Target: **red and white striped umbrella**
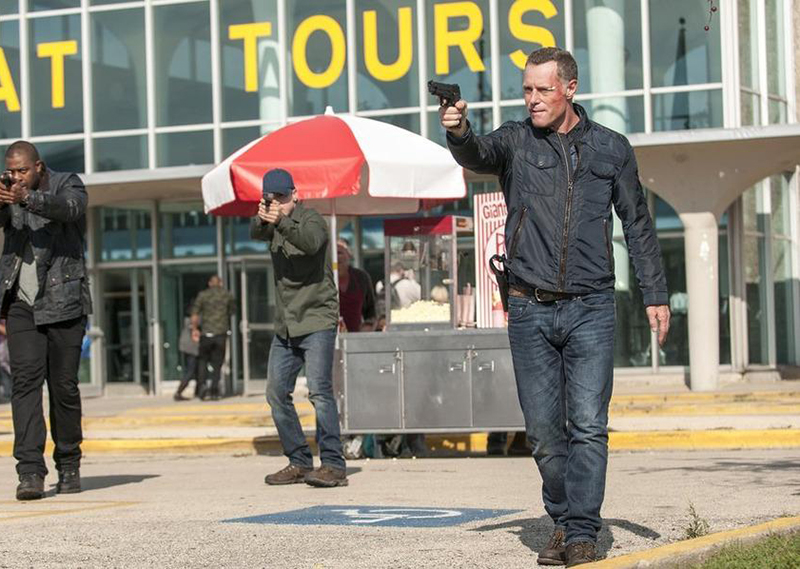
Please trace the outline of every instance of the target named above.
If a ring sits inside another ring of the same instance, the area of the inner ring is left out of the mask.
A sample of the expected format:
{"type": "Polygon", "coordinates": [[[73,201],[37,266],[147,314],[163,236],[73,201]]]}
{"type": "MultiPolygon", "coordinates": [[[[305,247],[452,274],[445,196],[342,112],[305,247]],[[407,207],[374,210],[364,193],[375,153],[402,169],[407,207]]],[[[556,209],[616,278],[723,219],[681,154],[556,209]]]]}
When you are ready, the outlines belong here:
{"type": "Polygon", "coordinates": [[[418,211],[421,200],[443,200],[463,198],[467,193],[463,169],[453,160],[448,150],[423,137],[391,124],[365,118],[346,115],[327,114],[290,124],[260,138],[236,152],[202,178],[202,188],[206,211],[217,215],[254,216],[262,194],[262,177],[269,169],[282,168],[291,173],[301,198],[323,214],[364,215],[411,213],[418,211]]]}

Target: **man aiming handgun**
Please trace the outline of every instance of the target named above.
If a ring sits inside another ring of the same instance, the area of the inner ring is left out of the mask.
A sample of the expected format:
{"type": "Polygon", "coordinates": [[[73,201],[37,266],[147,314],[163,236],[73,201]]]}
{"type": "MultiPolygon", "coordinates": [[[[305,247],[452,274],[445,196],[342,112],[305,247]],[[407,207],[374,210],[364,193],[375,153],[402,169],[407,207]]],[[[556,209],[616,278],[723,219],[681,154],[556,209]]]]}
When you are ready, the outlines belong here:
{"type": "Polygon", "coordinates": [[[518,393],[529,439],[543,482],[543,500],[555,527],[549,543],[538,555],[539,564],[574,566],[596,560],[596,538],[601,525],[600,511],[604,496],[608,447],[608,408],[612,390],[615,313],[613,249],[611,245],[612,207],[620,217],[652,330],[663,345],[669,328],[668,296],[659,245],[638,178],[636,158],[626,137],[591,121],[582,107],[572,102],[578,86],[578,68],[571,54],[558,48],[543,48],[530,54],[523,75],[524,101],[529,117],[521,122],[508,122],[484,137],[474,133],[467,119],[467,101],[461,100],[440,108],[441,123],[447,131],[447,143],[456,161],[470,171],[498,175],[508,209],[505,231],[507,253],[509,337],[518,393]]]}

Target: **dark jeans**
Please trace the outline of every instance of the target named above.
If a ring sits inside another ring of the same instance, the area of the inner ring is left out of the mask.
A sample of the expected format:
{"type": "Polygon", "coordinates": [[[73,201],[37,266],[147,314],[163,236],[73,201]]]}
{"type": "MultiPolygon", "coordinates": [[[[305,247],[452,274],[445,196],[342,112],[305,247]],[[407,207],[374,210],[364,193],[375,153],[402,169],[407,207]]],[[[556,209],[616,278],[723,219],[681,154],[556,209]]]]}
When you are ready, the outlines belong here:
{"type": "Polygon", "coordinates": [[[341,440],[337,405],[333,396],[332,371],[336,332],[333,328],[294,338],[282,338],[276,334],[271,345],[268,368],[267,399],[285,454],[293,464],[306,468],[313,467],[312,455],[293,403],[293,393],[298,375],[304,363],[308,384],[309,398],[315,409],[317,430],[316,435],[320,451],[320,462],[344,470],[345,464],[341,440]]]}
{"type": "Polygon", "coordinates": [[[79,367],[82,343],[87,318],[83,317],[37,327],[34,322],[32,308],[24,302],[16,301],[10,306],[7,321],[10,362],[13,382],[12,401],[12,412],[15,435],[14,448],[18,475],[34,473],[46,476],[47,471],[44,459],[46,428],[43,412],[42,395],[43,383],[48,381],[51,433],[55,448],[53,456],[58,471],[80,466],[82,437],[81,420],[81,401],[77,375],[79,367]]]}
{"type": "Polygon", "coordinates": [[[198,370],[198,356],[186,353],[181,353],[184,357],[184,371],[183,376],[177,390],[176,394],[180,396],[193,378],[196,381],[195,396],[198,397],[202,395],[202,391],[200,388],[200,384],[198,370]]]}
{"type": "Polygon", "coordinates": [[[202,335],[199,344],[198,361],[197,388],[201,395],[205,392],[206,386],[206,378],[208,371],[208,364],[210,363],[213,369],[212,374],[212,380],[209,392],[213,396],[219,395],[219,385],[221,374],[221,368],[224,361],[227,335],[222,334],[211,336],[202,335]]]}
{"type": "Polygon", "coordinates": [[[519,398],[535,460],[543,480],[543,498],[546,510],[557,526],[566,528],[566,542],[595,541],[601,526],[600,510],[604,497],[608,450],[608,408],[612,390],[615,305],[613,292],[590,294],[576,299],[540,304],[530,299],[509,297],[509,337],[519,398]]]}

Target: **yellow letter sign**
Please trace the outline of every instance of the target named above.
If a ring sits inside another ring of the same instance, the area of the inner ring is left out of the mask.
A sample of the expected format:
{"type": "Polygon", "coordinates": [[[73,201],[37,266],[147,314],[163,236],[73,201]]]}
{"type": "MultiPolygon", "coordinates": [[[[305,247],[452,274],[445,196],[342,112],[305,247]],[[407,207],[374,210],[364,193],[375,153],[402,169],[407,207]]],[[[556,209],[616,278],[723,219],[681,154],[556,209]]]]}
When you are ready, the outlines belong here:
{"type": "Polygon", "coordinates": [[[0,48],[0,101],[5,101],[8,112],[16,112],[20,111],[20,105],[17,93],[5,55],[3,48],[0,48]]]}
{"type": "Polygon", "coordinates": [[[340,76],[344,68],[346,57],[346,46],[344,33],[341,27],[334,18],[324,15],[314,15],[301,22],[296,30],[292,47],[292,56],[296,73],[301,82],[311,88],[324,89],[335,83],[340,76]],[[309,38],[315,31],[321,31],[328,35],[331,43],[331,58],[328,68],[319,74],[311,70],[308,64],[306,51],[309,38]]]}
{"type": "Polygon", "coordinates": [[[244,56],[245,92],[256,92],[258,89],[258,63],[257,42],[258,38],[271,36],[272,30],[271,23],[267,22],[257,23],[234,25],[229,26],[229,39],[234,40],[244,40],[244,56]]]}
{"type": "Polygon", "coordinates": [[[399,44],[397,60],[391,64],[385,64],[381,62],[379,56],[377,32],[377,11],[372,10],[363,12],[364,38],[364,59],[366,68],[373,77],[379,80],[388,82],[398,80],[408,72],[412,64],[413,57],[412,12],[412,7],[400,7],[398,11],[398,26],[399,44]]]}
{"type": "MultiPolygon", "coordinates": [[[[516,0],[509,10],[509,29],[513,37],[520,40],[538,44],[544,47],[554,47],[556,43],[555,37],[548,29],[524,23],[522,18],[525,13],[534,10],[540,12],[547,19],[554,17],[558,12],[551,0],[516,0]]],[[[521,50],[517,50],[508,56],[518,68],[524,69],[528,55],[521,50]]]]}
{"type": "Polygon", "coordinates": [[[434,8],[435,32],[435,70],[437,75],[447,75],[450,71],[449,48],[455,46],[459,47],[471,71],[475,72],[485,70],[485,66],[481,60],[474,43],[479,39],[483,31],[483,16],[479,6],[472,2],[455,2],[444,4],[436,4],[434,8]],[[467,29],[459,31],[449,31],[449,20],[456,17],[466,17],[468,21],[467,29]]]}
{"type": "Polygon", "coordinates": [[[64,108],[65,102],[64,60],[66,56],[73,55],[78,53],[78,41],[70,40],[68,41],[42,43],[37,46],[37,57],[42,58],[51,57],[51,76],[52,108],[64,108]]]}

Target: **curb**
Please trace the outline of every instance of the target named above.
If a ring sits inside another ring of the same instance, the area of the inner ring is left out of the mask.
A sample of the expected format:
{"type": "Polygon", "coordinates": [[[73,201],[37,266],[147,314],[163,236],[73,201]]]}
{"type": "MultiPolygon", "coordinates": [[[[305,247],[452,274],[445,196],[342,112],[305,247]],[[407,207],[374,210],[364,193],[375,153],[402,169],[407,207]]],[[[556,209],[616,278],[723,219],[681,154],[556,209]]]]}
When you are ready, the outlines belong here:
{"type": "Polygon", "coordinates": [[[683,567],[699,563],[708,558],[724,546],[739,543],[745,544],[757,541],[770,535],[789,533],[800,530],[800,517],[778,519],[753,526],[720,532],[689,540],[679,542],[644,551],[607,559],[584,565],[588,569],[639,569],[643,568],[660,569],[683,567]]]}
{"type": "MultiPolygon", "coordinates": [[[[615,451],[719,450],[790,448],[800,448],[800,429],[773,429],[767,430],[654,431],[650,432],[609,432],[609,450],[615,451]]],[[[281,455],[282,449],[278,436],[253,437],[134,438],[126,439],[86,439],[82,444],[83,453],[136,453],[159,452],[195,454],[228,452],[281,455]]],[[[447,435],[427,435],[426,440],[430,456],[476,455],[486,454],[487,433],[447,435]]],[[[13,452],[13,440],[0,441],[0,456],[11,456],[13,452]]],[[[308,443],[315,449],[313,433],[307,431],[308,443]]],[[[48,440],[46,453],[52,453],[52,442],[48,440]]]]}

